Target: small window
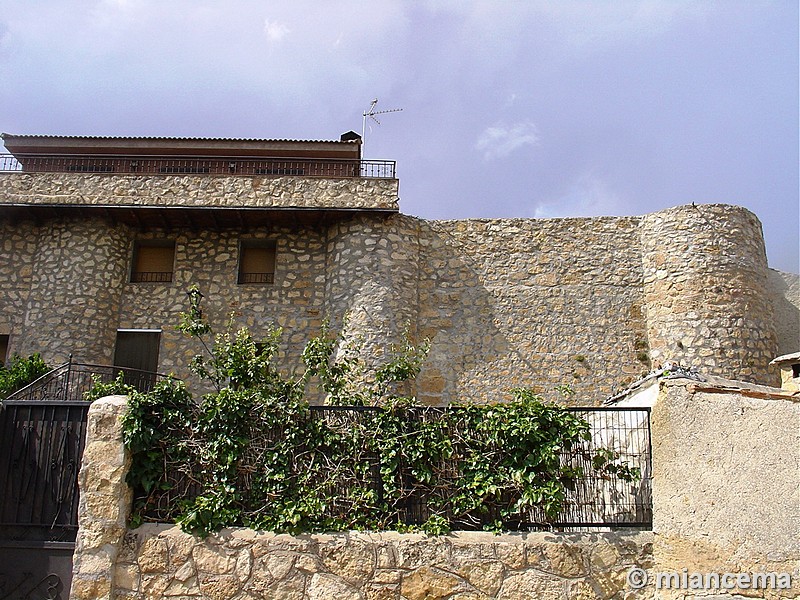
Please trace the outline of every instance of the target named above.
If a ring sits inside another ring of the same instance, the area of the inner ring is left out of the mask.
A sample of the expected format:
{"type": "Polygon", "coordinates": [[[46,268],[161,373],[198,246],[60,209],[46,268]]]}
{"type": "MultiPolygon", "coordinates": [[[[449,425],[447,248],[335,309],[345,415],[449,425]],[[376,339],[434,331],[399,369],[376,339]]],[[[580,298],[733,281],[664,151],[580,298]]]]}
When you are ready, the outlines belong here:
{"type": "Polygon", "coordinates": [[[175,241],[151,240],[146,241],[138,241],[135,246],[133,258],[133,266],[131,274],[131,283],[150,283],[154,282],[163,283],[172,281],[175,249],[175,241]]]}
{"type": "Polygon", "coordinates": [[[792,366],[792,377],[795,378],[800,378],[800,363],[790,365],[792,366]]]}
{"type": "Polygon", "coordinates": [[[275,260],[275,243],[271,241],[259,240],[242,240],[240,246],[240,254],[238,280],[238,284],[274,284],[275,260]]]}
{"type": "Polygon", "coordinates": [[[7,359],[9,340],[10,335],[0,335],[0,364],[5,364],[7,359]]]}

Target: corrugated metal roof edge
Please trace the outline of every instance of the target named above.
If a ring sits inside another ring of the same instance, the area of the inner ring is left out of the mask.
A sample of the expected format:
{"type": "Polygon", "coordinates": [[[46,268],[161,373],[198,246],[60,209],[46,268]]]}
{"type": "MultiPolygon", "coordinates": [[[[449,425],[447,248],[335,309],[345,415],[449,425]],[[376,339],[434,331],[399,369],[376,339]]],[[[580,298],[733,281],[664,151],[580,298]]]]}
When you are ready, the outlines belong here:
{"type": "Polygon", "coordinates": [[[0,138],[13,137],[25,138],[48,139],[95,140],[128,140],[145,141],[149,140],[168,141],[223,141],[246,142],[279,142],[302,143],[357,143],[361,139],[345,140],[315,140],[293,139],[267,138],[230,138],[208,137],[181,137],[159,136],[78,136],[72,135],[64,136],[60,135],[22,134],[13,134],[5,132],[0,133],[0,138]]]}

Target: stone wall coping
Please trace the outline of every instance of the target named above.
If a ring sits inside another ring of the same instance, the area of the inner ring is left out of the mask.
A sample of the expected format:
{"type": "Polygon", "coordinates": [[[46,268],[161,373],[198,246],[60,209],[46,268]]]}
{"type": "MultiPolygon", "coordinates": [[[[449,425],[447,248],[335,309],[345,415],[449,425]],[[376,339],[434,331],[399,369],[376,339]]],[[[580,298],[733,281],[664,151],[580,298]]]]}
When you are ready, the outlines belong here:
{"type": "MultiPolygon", "coordinates": [[[[223,543],[229,539],[268,542],[273,540],[277,542],[285,540],[307,540],[323,544],[344,541],[362,540],[371,543],[414,542],[434,540],[455,545],[470,545],[500,543],[506,544],[557,543],[592,543],[603,539],[612,540],[628,540],[643,544],[652,542],[655,534],[651,531],[632,531],[563,532],[508,532],[499,534],[481,531],[455,531],[445,535],[435,536],[422,533],[403,533],[395,531],[349,531],[326,533],[317,533],[289,534],[255,530],[242,527],[230,527],[212,534],[206,539],[212,542],[223,543]]],[[[186,535],[179,526],[167,523],[146,523],[139,526],[135,531],[145,537],[181,537],[186,535]]],[[[194,536],[199,541],[203,540],[198,536],[194,536]]]]}
{"type": "Polygon", "coordinates": [[[701,382],[687,378],[666,378],[661,380],[661,385],[668,387],[684,387],[691,393],[710,393],[737,394],[747,397],[768,400],[787,400],[793,402],[800,403],[800,391],[789,391],[766,386],[762,386],[734,380],[723,380],[714,377],[715,381],[701,382]]]}

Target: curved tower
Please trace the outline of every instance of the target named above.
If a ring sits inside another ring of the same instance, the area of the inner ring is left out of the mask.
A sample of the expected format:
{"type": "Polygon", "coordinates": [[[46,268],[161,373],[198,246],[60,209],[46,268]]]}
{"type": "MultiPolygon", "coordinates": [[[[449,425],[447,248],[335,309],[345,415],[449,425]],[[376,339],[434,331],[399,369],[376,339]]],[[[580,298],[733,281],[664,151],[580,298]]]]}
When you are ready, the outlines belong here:
{"type": "Polygon", "coordinates": [[[676,360],[685,366],[695,366],[708,373],[748,381],[774,384],[775,375],[767,367],[777,350],[773,319],[773,309],[766,291],[768,271],[761,224],[755,215],[741,207],[715,204],[680,206],[644,216],[641,227],[644,292],[651,357],[654,365],[676,360]]]}

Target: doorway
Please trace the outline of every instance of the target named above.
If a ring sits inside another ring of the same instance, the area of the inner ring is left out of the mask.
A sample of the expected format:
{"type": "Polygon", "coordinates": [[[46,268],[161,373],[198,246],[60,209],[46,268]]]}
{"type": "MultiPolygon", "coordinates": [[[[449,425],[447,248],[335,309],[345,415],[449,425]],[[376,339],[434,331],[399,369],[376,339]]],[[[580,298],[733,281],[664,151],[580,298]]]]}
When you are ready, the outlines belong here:
{"type": "Polygon", "coordinates": [[[125,376],[125,382],[133,386],[140,391],[149,391],[155,382],[155,374],[158,369],[158,362],[161,330],[129,330],[117,330],[114,358],[114,367],[120,367],[125,376]]]}

